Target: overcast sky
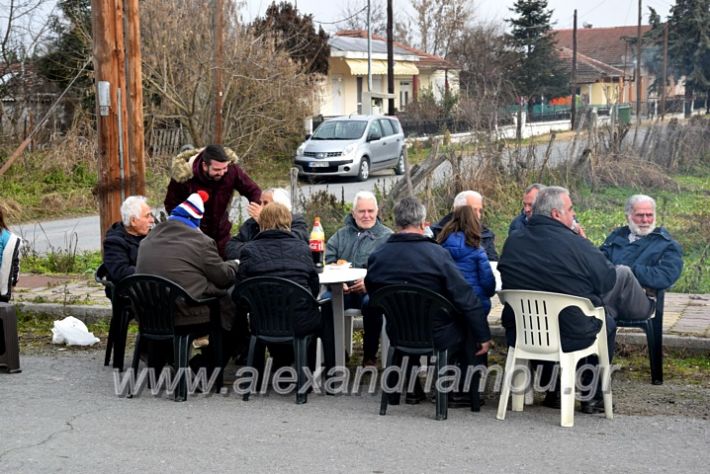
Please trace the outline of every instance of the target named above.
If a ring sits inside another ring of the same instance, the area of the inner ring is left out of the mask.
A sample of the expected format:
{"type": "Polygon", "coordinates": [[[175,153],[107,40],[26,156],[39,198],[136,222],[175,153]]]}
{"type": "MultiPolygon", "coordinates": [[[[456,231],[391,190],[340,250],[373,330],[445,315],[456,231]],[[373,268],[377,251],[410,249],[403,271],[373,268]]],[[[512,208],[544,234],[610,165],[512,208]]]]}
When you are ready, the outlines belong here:
{"type": "MultiPolygon", "coordinates": [[[[548,0],[548,8],[553,10],[553,28],[573,28],[573,10],[578,10],[578,28],[585,22],[600,27],[632,25],[637,23],[638,0],[548,0]]],[[[344,23],[337,23],[345,17],[345,6],[349,4],[356,10],[355,6],[366,5],[366,0],[291,0],[302,13],[313,14],[314,20],[322,25],[326,31],[332,32],[344,27],[344,23]]],[[[509,8],[514,4],[514,0],[473,0],[475,16],[478,20],[502,23],[504,19],[512,16],[509,8]]],[[[257,16],[262,16],[273,0],[247,0],[244,10],[244,21],[250,21],[257,16]]],[[[653,7],[665,20],[671,6],[676,2],[672,0],[643,0],[643,21],[645,25],[648,21],[648,6],[653,7]]],[[[411,4],[410,0],[393,0],[394,16],[405,14],[412,16],[411,4]]],[[[386,0],[371,0],[374,2],[386,6],[386,0]]]]}

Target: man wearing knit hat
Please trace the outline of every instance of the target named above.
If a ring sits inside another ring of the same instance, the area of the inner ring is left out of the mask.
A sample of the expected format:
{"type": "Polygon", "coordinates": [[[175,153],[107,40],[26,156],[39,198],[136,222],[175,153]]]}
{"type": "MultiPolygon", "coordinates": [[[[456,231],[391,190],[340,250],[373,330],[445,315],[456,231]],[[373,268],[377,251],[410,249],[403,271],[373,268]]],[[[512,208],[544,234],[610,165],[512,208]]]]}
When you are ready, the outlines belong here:
{"type": "MultiPolygon", "coordinates": [[[[202,190],[189,195],[187,199],[173,209],[167,221],[158,224],[141,243],[138,253],[136,272],[162,276],[180,285],[194,298],[202,298],[216,296],[221,296],[222,323],[224,330],[231,330],[234,316],[234,306],[226,289],[234,284],[238,265],[236,261],[223,261],[218,252],[216,242],[200,230],[200,223],[204,213],[204,204],[208,199],[208,194],[202,190]]],[[[209,310],[205,307],[185,308],[180,309],[176,317],[176,325],[195,325],[209,322],[209,310]]]]}
{"type": "Polygon", "coordinates": [[[238,165],[238,156],[231,150],[218,145],[210,145],[200,150],[191,149],[183,152],[174,158],[171,169],[171,177],[164,202],[166,212],[170,213],[191,194],[201,190],[205,191],[212,197],[206,206],[200,226],[204,233],[216,241],[219,254],[224,257],[226,245],[230,238],[232,224],[229,220],[229,206],[235,191],[246,197],[250,203],[260,203],[261,189],[238,165]]]}

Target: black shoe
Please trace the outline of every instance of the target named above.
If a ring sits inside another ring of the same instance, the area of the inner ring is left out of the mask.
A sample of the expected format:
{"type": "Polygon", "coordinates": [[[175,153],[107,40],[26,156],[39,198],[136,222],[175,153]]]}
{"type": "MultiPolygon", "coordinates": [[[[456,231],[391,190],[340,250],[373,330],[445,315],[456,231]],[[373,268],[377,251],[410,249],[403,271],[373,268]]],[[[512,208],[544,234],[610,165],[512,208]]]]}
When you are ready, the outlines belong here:
{"type": "Polygon", "coordinates": [[[543,402],[542,401],[542,405],[549,408],[557,409],[561,409],[561,403],[560,392],[557,391],[547,392],[547,393],[543,402]]]}
{"type": "Polygon", "coordinates": [[[592,398],[594,399],[587,401],[581,401],[581,412],[586,414],[590,414],[603,413],[604,411],[604,404],[603,399],[592,398]]]}
{"type": "Polygon", "coordinates": [[[422,401],[426,399],[426,395],[423,392],[419,393],[409,393],[409,391],[406,395],[405,399],[405,403],[409,405],[416,405],[420,403],[422,401]]]}
{"type": "Polygon", "coordinates": [[[458,408],[470,407],[471,403],[470,394],[465,394],[456,393],[452,395],[449,395],[448,400],[448,407],[453,409],[458,408]]]}

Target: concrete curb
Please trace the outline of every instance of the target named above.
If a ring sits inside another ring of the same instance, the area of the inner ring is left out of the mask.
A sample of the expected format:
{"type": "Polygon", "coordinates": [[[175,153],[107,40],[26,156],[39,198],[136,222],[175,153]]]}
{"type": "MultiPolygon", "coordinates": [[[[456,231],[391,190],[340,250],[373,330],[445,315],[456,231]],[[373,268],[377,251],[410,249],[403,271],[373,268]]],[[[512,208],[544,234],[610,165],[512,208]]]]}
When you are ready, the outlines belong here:
{"type": "MultiPolygon", "coordinates": [[[[88,324],[98,323],[102,320],[110,321],[112,313],[111,308],[103,305],[65,305],[53,303],[36,303],[18,302],[14,304],[18,310],[50,316],[56,318],[63,318],[69,316],[73,316],[88,324]]],[[[669,334],[664,334],[663,339],[664,347],[683,349],[695,351],[710,351],[710,339],[691,336],[685,336],[669,334]]],[[[629,332],[625,329],[617,333],[617,343],[638,346],[646,346],[646,336],[641,332],[629,332]]],[[[490,327],[492,336],[500,343],[504,343],[505,331],[501,326],[495,326],[490,327]]],[[[353,322],[353,329],[362,329],[362,317],[356,317],[353,322]]]]}

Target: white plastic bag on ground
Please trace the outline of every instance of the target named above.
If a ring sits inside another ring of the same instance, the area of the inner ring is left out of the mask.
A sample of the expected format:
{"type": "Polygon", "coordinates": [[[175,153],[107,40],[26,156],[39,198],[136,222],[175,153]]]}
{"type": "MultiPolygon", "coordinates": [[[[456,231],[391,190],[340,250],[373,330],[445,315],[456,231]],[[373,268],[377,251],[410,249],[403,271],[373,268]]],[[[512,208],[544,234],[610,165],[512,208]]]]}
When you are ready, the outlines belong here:
{"type": "Polygon", "coordinates": [[[92,345],[99,342],[99,338],[95,337],[93,333],[89,332],[87,326],[80,320],[72,316],[69,316],[61,320],[54,321],[54,326],[52,329],[52,343],[57,344],[61,344],[85,346],[92,345]]]}

